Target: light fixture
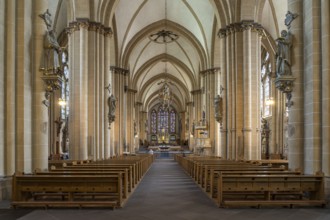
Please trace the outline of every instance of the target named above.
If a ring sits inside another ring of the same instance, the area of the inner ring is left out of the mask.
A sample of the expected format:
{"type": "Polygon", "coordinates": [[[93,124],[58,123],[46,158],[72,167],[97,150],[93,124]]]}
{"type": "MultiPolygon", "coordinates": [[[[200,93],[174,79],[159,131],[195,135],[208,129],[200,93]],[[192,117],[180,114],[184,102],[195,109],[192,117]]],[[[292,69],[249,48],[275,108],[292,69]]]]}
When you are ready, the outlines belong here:
{"type": "Polygon", "coordinates": [[[64,99],[60,98],[59,99],[58,104],[61,106],[65,106],[66,105],[66,101],[64,99]]]}
{"type": "Polygon", "coordinates": [[[172,95],[171,93],[169,84],[171,84],[172,83],[168,81],[167,72],[167,60],[168,62],[167,55],[167,43],[170,43],[178,39],[178,35],[168,30],[167,29],[167,0],[165,0],[165,29],[161,30],[156,33],[149,36],[149,39],[156,43],[159,43],[164,44],[165,54],[165,59],[162,61],[165,62],[165,80],[158,83],[158,85],[163,84],[162,88],[159,91],[159,92],[158,96],[161,107],[164,110],[168,110],[172,102],[172,95]]]}
{"type": "Polygon", "coordinates": [[[169,109],[170,106],[172,102],[172,95],[167,81],[163,82],[160,82],[164,84],[159,92],[159,95],[158,95],[160,103],[162,109],[165,110],[169,109]]]}
{"type": "Polygon", "coordinates": [[[153,34],[149,35],[149,39],[154,42],[157,43],[161,44],[165,44],[170,43],[176,41],[179,37],[180,36],[176,34],[171,31],[167,30],[167,0],[165,0],[165,29],[159,31],[153,34]]]}
{"type": "Polygon", "coordinates": [[[266,99],[265,104],[268,106],[270,106],[275,104],[275,102],[273,98],[274,97],[268,97],[270,98],[266,99]]]}

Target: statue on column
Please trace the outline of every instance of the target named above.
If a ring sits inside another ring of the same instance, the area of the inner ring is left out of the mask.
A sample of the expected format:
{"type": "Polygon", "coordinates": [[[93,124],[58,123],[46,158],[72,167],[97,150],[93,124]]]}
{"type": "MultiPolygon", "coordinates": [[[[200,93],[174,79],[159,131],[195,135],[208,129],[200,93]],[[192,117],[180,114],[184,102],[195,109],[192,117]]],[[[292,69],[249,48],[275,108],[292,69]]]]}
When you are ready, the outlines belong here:
{"type": "Polygon", "coordinates": [[[223,105],[223,100],[221,96],[220,95],[216,95],[218,96],[214,99],[214,106],[215,112],[214,110],[215,116],[216,121],[220,123],[221,124],[222,124],[223,112],[222,113],[223,105]]]}
{"type": "Polygon", "coordinates": [[[48,9],[47,10],[44,14],[39,15],[44,21],[46,25],[47,29],[47,31],[44,42],[45,54],[45,67],[46,71],[49,70],[53,70],[52,74],[58,73],[56,72],[60,70],[61,65],[60,64],[60,55],[62,52],[62,50],[57,40],[56,33],[54,29],[52,27],[52,22],[51,15],[48,9]]]}
{"type": "Polygon", "coordinates": [[[276,73],[277,77],[287,75],[292,75],[291,70],[291,54],[292,42],[292,38],[291,33],[285,30],[282,30],[280,38],[276,39],[278,46],[277,45],[276,62],[276,73]]]}
{"type": "Polygon", "coordinates": [[[116,103],[116,101],[117,101],[113,94],[108,98],[107,105],[108,103],[109,112],[108,114],[109,128],[111,124],[115,119],[116,103]]]}

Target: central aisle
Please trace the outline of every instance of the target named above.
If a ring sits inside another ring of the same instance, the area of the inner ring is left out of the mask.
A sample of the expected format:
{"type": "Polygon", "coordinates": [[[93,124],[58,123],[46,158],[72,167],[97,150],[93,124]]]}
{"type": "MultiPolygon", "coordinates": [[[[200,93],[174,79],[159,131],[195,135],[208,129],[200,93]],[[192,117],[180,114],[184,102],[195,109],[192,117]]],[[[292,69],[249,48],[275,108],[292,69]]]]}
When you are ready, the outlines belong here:
{"type": "Polygon", "coordinates": [[[237,208],[229,209],[218,208],[194,182],[173,159],[157,159],[155,161],[130,198],[124,208],[115,210],[103,209],[61,209],[35,210],[19,219],[26,220],[53,219],[61,219],[98,220],[102,219],[111,220],[211,220],[228,219],[232,220],[239,219],[263,220],[280,219],[329,219],[330,215],[329,209],[312,208],[306,209],[287,209],[283,208],[267,209],[257,209],[247,208],[241,209],[237,208]]]}

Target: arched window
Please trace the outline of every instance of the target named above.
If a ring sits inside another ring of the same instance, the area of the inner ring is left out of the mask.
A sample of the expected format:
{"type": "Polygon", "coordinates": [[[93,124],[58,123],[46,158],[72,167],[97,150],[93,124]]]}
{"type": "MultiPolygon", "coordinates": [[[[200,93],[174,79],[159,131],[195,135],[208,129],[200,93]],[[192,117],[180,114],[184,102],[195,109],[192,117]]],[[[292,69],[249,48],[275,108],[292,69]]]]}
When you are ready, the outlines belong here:
{"type": "Polygon", "coordinates": [[[264,51],[264,57],[262,58],[261,75],[261,85],[260,89],[261,89],[260,95],[261,113],[262,117],[267,117],[271,116],[271,105],[273,101],[273,98],[271,92],[271,80],[270,76],[271,70],[271,65],[270,61],[269,54],[268,52],[264,51]]]}
{"type": "Polygon", "coordinates": [[[63,73],[64,73],[62,85],[61,98],[65,103],[64,105],[61,105],[61,117],[64,121],[69,115],[69,104],[68,106],[69,100],[69,94],[70,90],[69,85],[69,80],[68,82],[70,71],[69,72],[68,61],[68,57],[66,52],[63,52],[62,55],[62,63],[64,68],[63,69],[63,73]]]}
{"type": "Polygon", "coordinates": [[[175,130],[176,126],[176,112],[172,109],[170,113],[170,133],[175,133],[176,129],[175,130]]]}
{"type": "Polygon", "coordinates": [[[151,132],[152,134],[156,134],[157,132],[157,114],[155,110],[156,109],[153,109],[151,115],[151,132]]]}
{"type": "Polygon", "coordinates": [[[153,109],[150,114],[150,124],[151,134],[164,134],[162,133],[170,134],[174,134],[176,133],[177,119],[177,114],[175,110],[176,109],[165,109],[160,107],[157,109],[153,109]]]}

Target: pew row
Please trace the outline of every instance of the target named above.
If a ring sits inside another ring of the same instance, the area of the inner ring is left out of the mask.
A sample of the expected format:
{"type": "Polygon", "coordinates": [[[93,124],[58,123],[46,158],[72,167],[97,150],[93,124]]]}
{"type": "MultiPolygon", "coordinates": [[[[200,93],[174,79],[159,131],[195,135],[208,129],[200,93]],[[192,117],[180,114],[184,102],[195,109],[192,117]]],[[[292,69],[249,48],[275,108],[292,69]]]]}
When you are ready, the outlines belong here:
{"type": "Polygon", "coordinates": [[[265,206],[288,206],[292,208],[294,206],[318,206],[325,207],[326,203],[324,193],[324,174],[308,175],[289,175],[281,174],[277,175],[263,174],[264,175],[256,174],[248,174],[238,175],[230,173],[220,172],[219,174],[217,191],[217,202],[219,207],[242,206],[254,206],[258,207],[265,206]]]}
{"type": "Polygon", "coordinates": [[[119,208],[123,207],[141,179],[148,170],[154,160],[154,155],[140,155],[142,156],[126,157],[121,157],[88,163],[73,163],[70,165],[65,164],[61,169],[54,165],[50,171],[36,171],[32,174],[28,174],[16,173],[13,177],[13,194],[12,207],[16,208],[21,207],[105,207],[119,208]]]}
{"type": "Polygon", "coordinates": [[[225,160],[217,157],[203,156],[190,156],[176,155],[175,159],[191,177],[203,190],[220,207],[243,206],[287,206],[291,207],[296,206],[320,206],[324,207],[326,204],[324,190],[324,178],[323,174],[309,175],[304,175],[298,170],[294,171],[288,170],[288,166],[287,161],[276,160],[244,161],[225,160]]]}
{"type": "Polygon", "coordinates": [[[58,206],[65,207],[81,207],[94,206],[111,207],[113,208],[122,206],[123,199],[122,186],[122,174],[120,171],[116,176],[115,174],[109,175],[96,175],[91,177],[90,175],[20,175],[14,175],[13,182],[12,206],[15,208],[20,207],[54,207],[58,206]]]}

